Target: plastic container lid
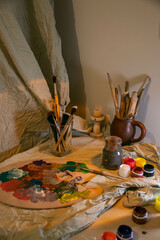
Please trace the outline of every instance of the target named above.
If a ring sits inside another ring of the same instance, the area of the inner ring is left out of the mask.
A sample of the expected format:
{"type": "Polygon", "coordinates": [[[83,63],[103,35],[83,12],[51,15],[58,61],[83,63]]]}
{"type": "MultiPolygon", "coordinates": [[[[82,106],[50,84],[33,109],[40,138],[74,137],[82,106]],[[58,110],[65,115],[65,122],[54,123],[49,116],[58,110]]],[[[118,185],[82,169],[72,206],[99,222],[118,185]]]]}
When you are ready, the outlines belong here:
{"type": "Polygon", "coordinates": [[[146,160],[143,158],[137,158],[135,163],[137,167],[139,167],[143,168],[146,163],[146,160]]]}
{"type": "Polygon", "coordinates": [[[154,166],[150,164],[145,164],[144,167],[144,176],[149,177],[153,176],[154,174],[154,166]]]}
{"type": "Polygon", "coordinates": [[[128,164],[131,168],[132,169],[135,165],[135,160],[132,158],[125,158],[124,164],[128,164]]]}
{"type": "Polygon", "coordinates": [[[146,209],[147,208],[145,208],[141,206],[138,206],[134,208],[132,215],[132,219],[135,223],[140,224],[145,224],[147,222],[148,218],[148,213],[146,209]]]}
{"type": "Polygon", "coordinates": [[[115,233],[108,231],[107,231],[103,233],[101,239],[102,240],[116,240],[117,238],[115,234],[115,233]]]}
{"type": "Polygon", "coordinates": [[[119,172],[119,176],[124,177],[128,177],[130,175],[130,171],[131,169],[129,165],[127,164],[122,164],[121,166],[120,164],[119,172]]]}
{"type": "Polygon", "coordinates": [[[143,177],[143,169],[139,167],[134,167],[132,170],[131,178],[132,177],[143,177]]]}
{"type": "Polygon", "coordinates": [[[130,226],[126,225],[120,225],[117,230],[117,240],[133,240],[133,232],[130,226]]]}
{"type": "Polygon", "coordinates": [[[158,211],[160,211],[160,196],[158,196],[155,201],[155,209],[158,211]]]}

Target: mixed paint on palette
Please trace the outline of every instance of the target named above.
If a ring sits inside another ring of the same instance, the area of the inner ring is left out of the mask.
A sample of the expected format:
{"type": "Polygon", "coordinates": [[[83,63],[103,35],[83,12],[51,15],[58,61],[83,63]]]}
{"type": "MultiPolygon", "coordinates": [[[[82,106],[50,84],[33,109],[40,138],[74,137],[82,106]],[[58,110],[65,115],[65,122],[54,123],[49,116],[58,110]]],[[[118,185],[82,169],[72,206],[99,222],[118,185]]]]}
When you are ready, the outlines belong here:
{"type": "Polygon", "coordinates": [[[43,160],[38,160],[23,166],[19,168],[14,168],[8,171],[2,172],[0,175],[0,179],[1,183],[0,186],[3,191],[10,192],[14,195],[13,196],[21,200],[31,201],[32,203],[43,202],[47,202],[47,201],[51,202],[58,201],[62,203],[70,202],[79,198],[87,198],[90,192],[90,191],[85,189],[79,192],[79,186],[82,181],[83,175],[88,173],[86,164],[82,163],[77,163],[72,161],[68,161],[68,162],[64,164],[52,163],[48,163],[43,160]],[[86,171],[82,171],[78,169],[78,165],[86,169],[86,171]]]}

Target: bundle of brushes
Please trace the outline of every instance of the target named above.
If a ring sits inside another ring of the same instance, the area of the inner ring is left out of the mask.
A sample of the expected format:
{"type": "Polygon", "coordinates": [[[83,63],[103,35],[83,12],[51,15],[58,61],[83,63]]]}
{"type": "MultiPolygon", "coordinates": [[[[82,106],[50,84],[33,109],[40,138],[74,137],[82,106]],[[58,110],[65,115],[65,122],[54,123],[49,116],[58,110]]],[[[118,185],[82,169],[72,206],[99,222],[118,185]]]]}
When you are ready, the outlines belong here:
{"type": "Polygon", "coordinates": [[[74,116],[75,113],[77,109],[77,106],[73,106],[70,114],[65,113],[65,110],[62,114],[62,117],[60,117],[59,104],[57,91],[56,84],[56,77],[53,77],[54,90],[54,94],[53,111],[49,112],[48,115],[47,119],[51,126],[54,137],[55,142],[54,151],[61,152],[66,152],[67,148],[67,141],[71,132],[70,129],[72,127],[72,123],[74,116]]]}
{"type": "Polygon", "coordinates": [[[129,89],[129,83],[127,80],[125,83],[125,92],[123,92],[120,96],[118,89],[119,88],[113,87],[113,84],[109,73],[107,73],[108,78],[112,96],[114,104],[115,109],[115,113],[118,118],[133,119],[137,116],[141,99],[142,99],[142,95],[144,91],[145,87],[146,87],[150,80],[149,76],[146,76],[146,77],[143,82],[138,91],[133,91],[131,95],[130,96],[129,89]]]}

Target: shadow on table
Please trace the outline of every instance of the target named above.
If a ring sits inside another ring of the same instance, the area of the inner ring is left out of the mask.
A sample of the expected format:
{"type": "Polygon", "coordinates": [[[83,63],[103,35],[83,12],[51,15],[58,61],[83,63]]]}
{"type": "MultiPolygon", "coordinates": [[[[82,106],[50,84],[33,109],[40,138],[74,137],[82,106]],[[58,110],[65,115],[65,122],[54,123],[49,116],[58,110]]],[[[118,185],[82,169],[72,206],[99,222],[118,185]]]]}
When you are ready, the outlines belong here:
{"type": "Polygon", "coordinates": [[[99,154],[98,154],[91,159],[92,164],[93,164],[100,168],[104,168],[102,164],[102,153],[101,153],[99,154]]]}

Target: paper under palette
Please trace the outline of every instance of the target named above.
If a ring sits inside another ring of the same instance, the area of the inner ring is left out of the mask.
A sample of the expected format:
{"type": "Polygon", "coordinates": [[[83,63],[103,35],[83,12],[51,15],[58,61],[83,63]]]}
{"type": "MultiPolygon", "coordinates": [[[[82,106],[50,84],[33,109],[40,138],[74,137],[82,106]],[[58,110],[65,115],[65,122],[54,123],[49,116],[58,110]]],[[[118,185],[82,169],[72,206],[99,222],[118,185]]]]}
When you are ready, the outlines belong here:
{"type": "Polygon", "coordinates": [[[73,161],[61,161],[51,160],[38,160],[30,162],[22,163],[11,165],[6,168],[2,169],[0,175],[0,201],[7,204],[14,206],[26,208],[55,208],[69,206],[75,203],[84,199],[91,198],[97,196],[103,192],[102,188],[97,186],[85,187],[84,183],[88,182],[92,178],[96,175],[88,172],[87,173],[87,168],[91,168],[95,170],[99,170],[97,167],[91,164],[78,163],[73,161]],[[79,170],[78,165],[86,169],[86,170],[79,170]]]}

